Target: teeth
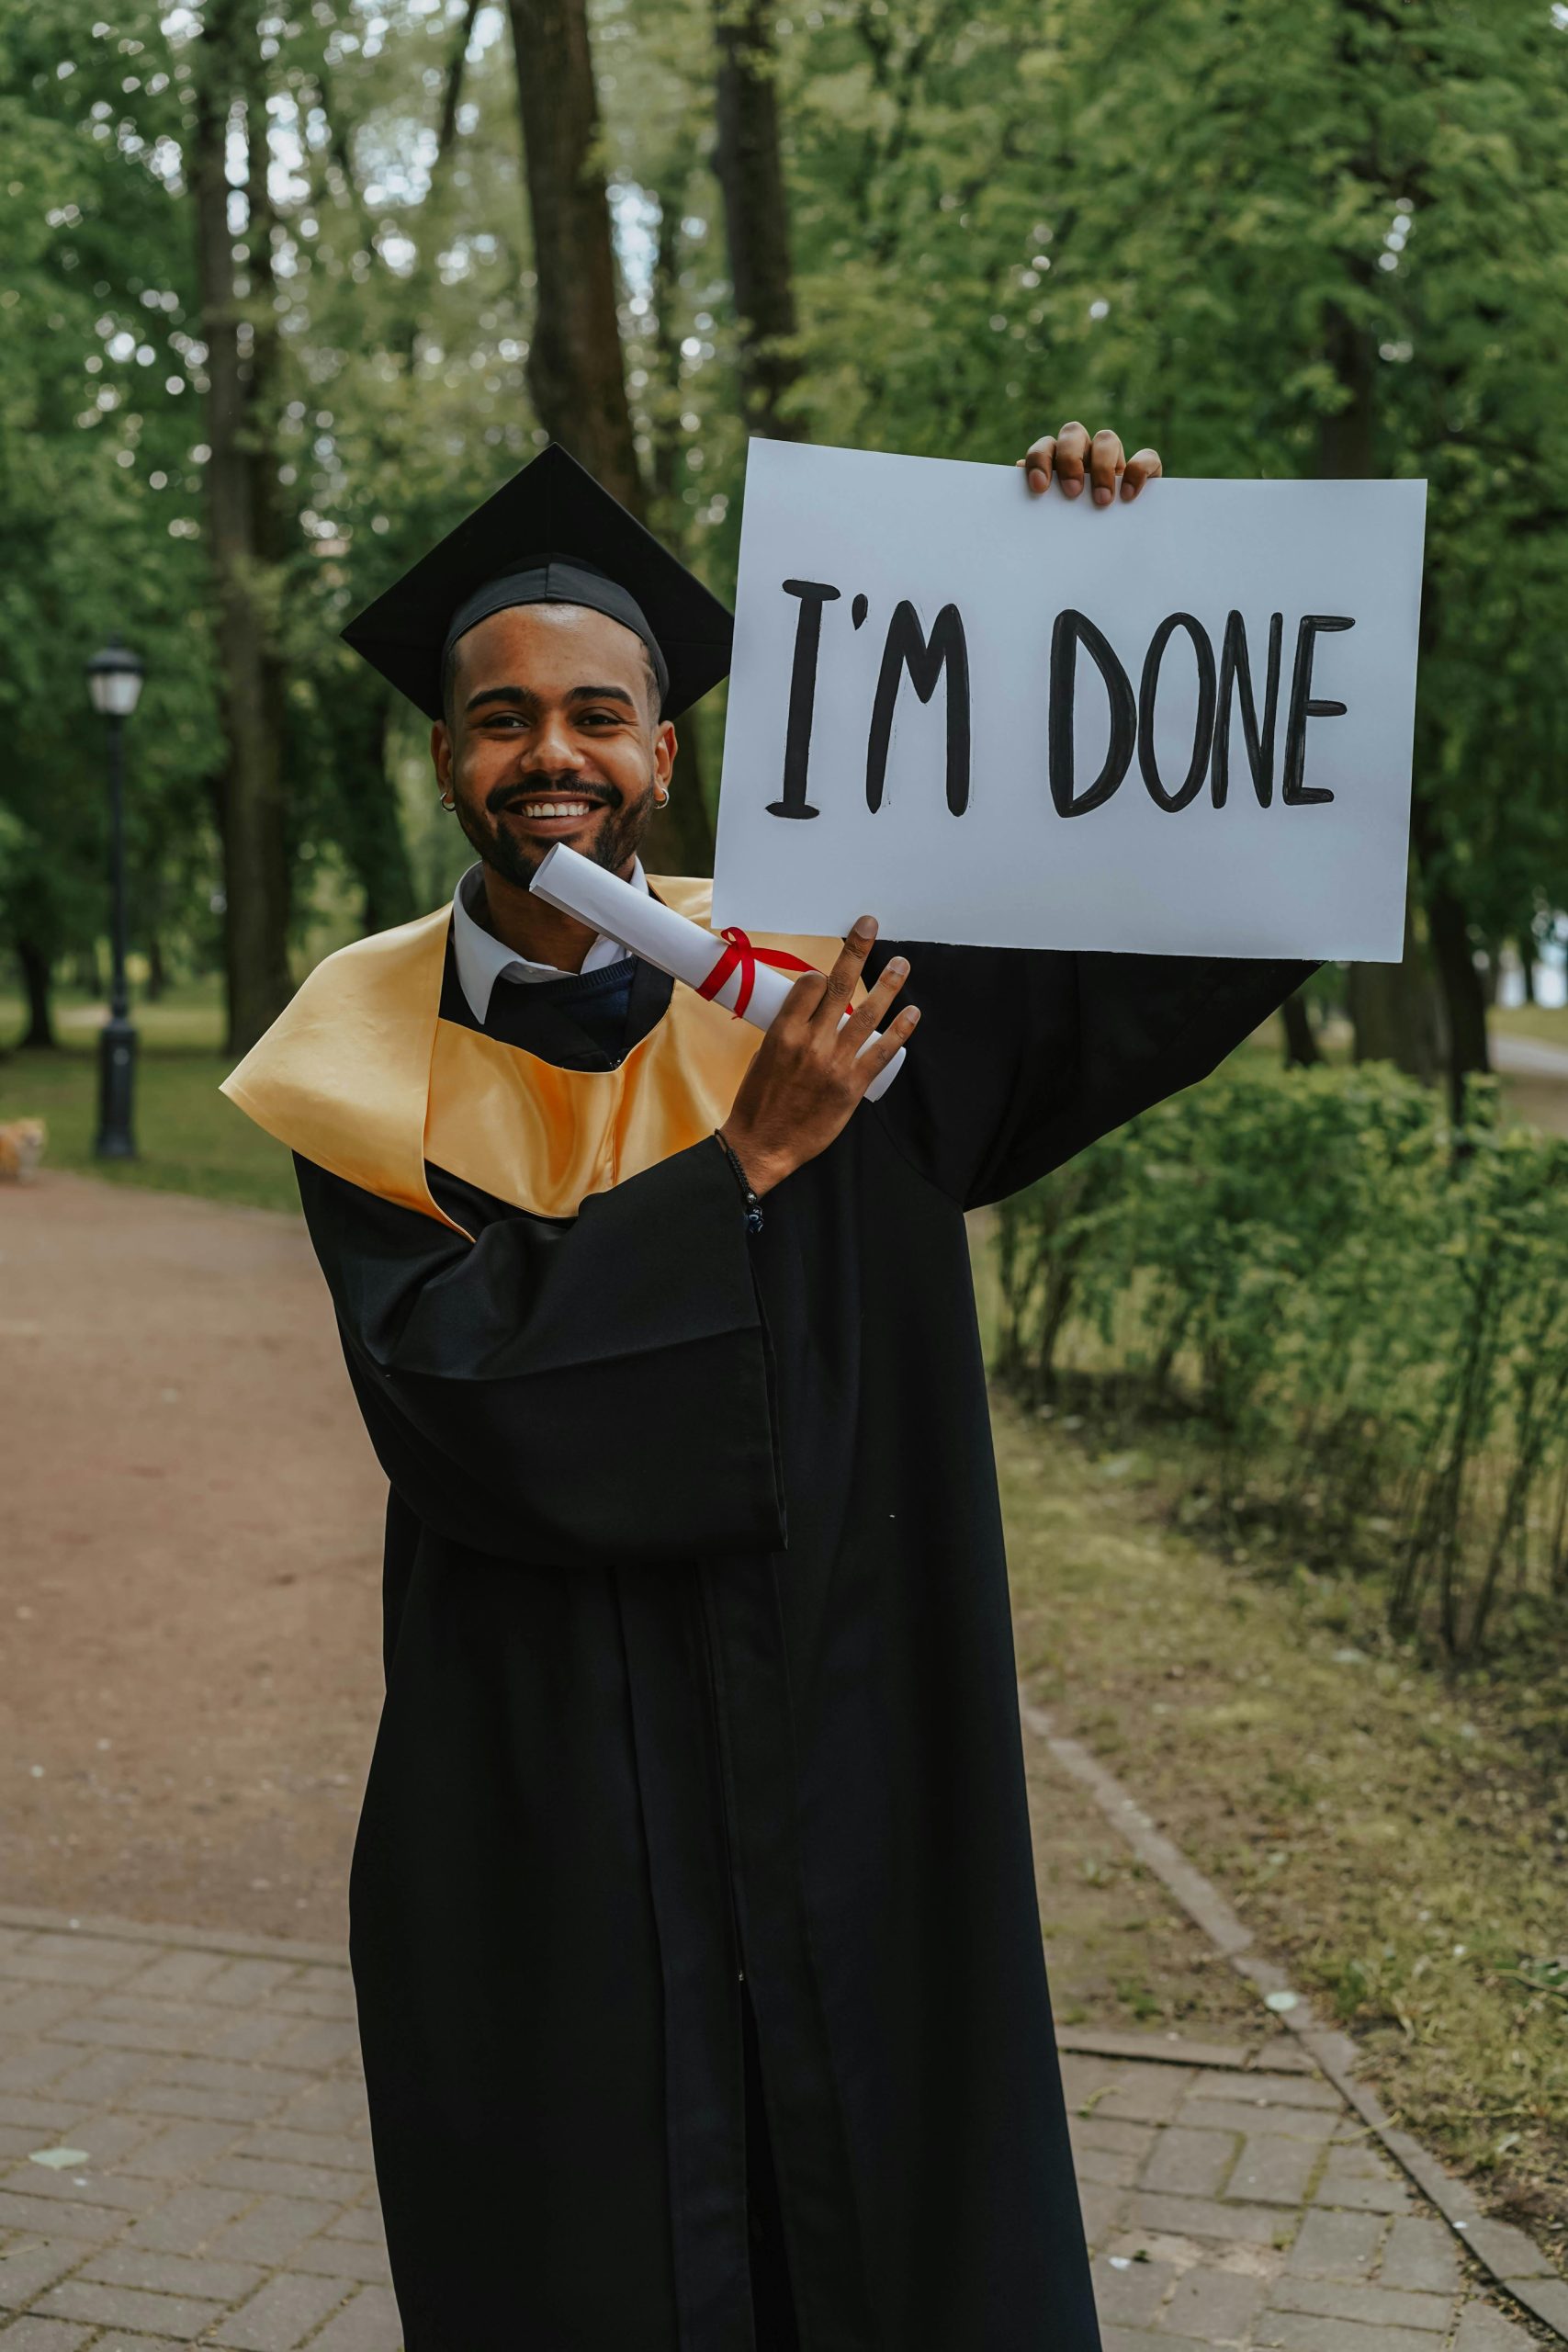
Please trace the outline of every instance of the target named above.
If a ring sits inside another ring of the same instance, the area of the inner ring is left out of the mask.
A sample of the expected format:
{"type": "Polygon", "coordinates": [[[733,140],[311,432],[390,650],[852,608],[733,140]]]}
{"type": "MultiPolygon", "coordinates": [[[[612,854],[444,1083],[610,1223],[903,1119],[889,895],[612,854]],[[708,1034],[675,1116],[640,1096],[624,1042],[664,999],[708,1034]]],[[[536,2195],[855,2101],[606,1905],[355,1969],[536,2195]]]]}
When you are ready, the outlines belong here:
{"type": "Polygon", "coordinates": [[[589,814],[592,804],[580,801],[529,801],[522,804],[522,812],[541,818],[571,817],[589,814]]]}

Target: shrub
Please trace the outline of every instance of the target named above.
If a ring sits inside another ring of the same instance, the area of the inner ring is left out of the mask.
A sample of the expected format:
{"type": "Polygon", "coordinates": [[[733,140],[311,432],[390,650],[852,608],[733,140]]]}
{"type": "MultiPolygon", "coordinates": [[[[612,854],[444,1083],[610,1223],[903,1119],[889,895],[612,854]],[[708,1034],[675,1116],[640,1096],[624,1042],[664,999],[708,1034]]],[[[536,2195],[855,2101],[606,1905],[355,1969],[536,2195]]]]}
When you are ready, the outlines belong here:
{"type": "Polygon", "coordinates": [[[1568,1144],[1529,1130],[1499,1128],[1494,1091],[1479,1087],[1473,1123],[1460,1136],[1439,1118],[1432,1094],[1385,1065],[1226,1074],[1158,1106],[1003,1207],[998,1236],[1003,1317],[998,1370],[1032,1401],[1050,1398],[1068,1377],[1101,1417],[1179,1412],[1208,1423],[1226,1464],[1269,1462],[1280,1511],[1315,1523],[1343,1546],[1377,1516],[1394,1623],[1433,1623],[1453,1656],[1477,1649],[1504,1595],[1568,1592],[1568,1144]]]}

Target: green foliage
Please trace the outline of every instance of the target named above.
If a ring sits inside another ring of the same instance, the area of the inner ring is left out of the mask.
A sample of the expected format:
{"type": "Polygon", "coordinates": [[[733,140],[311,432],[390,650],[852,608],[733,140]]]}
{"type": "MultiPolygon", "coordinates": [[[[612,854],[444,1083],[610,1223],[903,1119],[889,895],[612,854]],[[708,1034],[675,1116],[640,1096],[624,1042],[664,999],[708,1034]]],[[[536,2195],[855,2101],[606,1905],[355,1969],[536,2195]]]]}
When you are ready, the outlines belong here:
{"type": "Polygon", "coordinates": [[[1036,1402],[1071,1384],[1084,1412],[1115,1419],[1176,1412],[1199,1416],[1215,1435],[1225,1488],[1346,1563],[1382,1565],[1395,1623],[1432,1623],[1451,1655],[1478,1649],[1500,1601],[1526,1610],[1568,1600],[1568,1145],[1526,1129],[1501,1129],[1486,1095],[1462,1137],[1436,1120],[1430,1095],[1384,1065],[1228,1075],[1161,1105],[1007,1205],[1001,1214],[1002,1372],[1036,1402]]]}

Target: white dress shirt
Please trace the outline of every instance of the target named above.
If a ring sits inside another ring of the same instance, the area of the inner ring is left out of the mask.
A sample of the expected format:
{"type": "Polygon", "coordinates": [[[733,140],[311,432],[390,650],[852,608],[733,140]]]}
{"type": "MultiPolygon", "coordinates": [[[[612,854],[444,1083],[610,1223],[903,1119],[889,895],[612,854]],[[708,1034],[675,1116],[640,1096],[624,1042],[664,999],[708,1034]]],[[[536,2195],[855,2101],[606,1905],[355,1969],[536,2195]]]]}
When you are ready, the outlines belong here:
{"type": "MultiPolygon", "coordinates": [[[[538,983],[572,976],[560,967],[523,958],[482,926],[473,910],[482,891],[482,863],[477,862],[459,877],[453,897],[452,936],[457,974],[466,1000],[477,1023],[482,1027],[487,1018],[493,987],[497,979],[538,983]]],[[[623,944],[602,933],[593,942],[580,969],[584,975],[624,959],[632,952],[623,944]]],[[[639,858],[629,878],[631,887],[648,893],[649,884],[639,858]]]]}

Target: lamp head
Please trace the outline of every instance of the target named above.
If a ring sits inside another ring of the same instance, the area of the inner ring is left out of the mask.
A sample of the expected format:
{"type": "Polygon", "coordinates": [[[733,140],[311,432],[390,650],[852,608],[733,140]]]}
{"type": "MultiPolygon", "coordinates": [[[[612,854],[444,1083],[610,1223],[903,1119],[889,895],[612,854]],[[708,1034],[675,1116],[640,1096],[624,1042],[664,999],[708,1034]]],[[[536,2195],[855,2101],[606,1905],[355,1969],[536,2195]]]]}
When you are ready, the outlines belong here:
{"type": "Polygon", "coordinates": [[[104,650],[91,657],[85,665],[89,695],[95,709],[103,715],[124,718],[132,715],[143,683],[144,668],[141,659],[114,634],[104,650]]]}

